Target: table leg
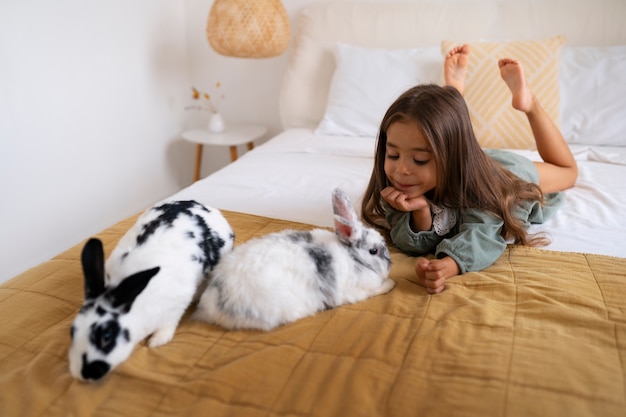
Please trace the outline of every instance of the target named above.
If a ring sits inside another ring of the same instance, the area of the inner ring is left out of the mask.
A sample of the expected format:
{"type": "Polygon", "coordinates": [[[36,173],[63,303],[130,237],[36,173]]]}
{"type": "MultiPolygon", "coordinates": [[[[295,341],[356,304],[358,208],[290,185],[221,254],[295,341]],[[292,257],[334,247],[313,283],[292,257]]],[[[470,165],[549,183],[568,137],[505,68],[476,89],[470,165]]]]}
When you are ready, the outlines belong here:
{"type": "Polygon", "coordinates": [[[252,142],[248,142],[247,144],[247,148],[248,150],[252,150],[254,147],[254,143],[252,142]]]}
{"type": "Polygon", "coordinates": [[[194,172],[194,182],[198,180],[200,178],[201,166],[203,149],[203,145],[201,144],[197,144],[196,149],[195,165],[194,172]]]}
{"type": "Polygon", "coordinates": [[[238,157],[237,151],[237,147],[235,146],[230,146],[230,150],[231,162],[235,161],[238,157]]]}

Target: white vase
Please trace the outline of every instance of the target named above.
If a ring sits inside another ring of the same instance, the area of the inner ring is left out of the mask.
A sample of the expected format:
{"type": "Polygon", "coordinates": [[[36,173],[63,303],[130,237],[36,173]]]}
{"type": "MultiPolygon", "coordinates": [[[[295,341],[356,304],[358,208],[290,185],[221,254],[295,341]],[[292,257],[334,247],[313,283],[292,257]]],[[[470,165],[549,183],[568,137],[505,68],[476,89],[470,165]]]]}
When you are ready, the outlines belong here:
{"type": "Polygon", "coordinates": [[[215,133],[220,133],[224,131],[225,131],[226,127],[224,120],[221,114],[219,113],[212,113],[209,119],[208,126],[209,131],[215,133]]]}

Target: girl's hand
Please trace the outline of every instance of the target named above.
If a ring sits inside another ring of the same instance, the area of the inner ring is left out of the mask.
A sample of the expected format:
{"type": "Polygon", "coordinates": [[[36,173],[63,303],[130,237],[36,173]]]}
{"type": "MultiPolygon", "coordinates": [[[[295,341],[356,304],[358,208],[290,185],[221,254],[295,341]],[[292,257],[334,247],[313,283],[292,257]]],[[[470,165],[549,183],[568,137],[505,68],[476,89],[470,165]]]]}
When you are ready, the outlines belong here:
{"type": "Polygon", "coordinates": [[[415,231],[421,231],[430,230],[432,226],[432,221],[430,207],[429,203],[426,197],[422,195],[410,198],[406,193],[402,192],[391,186],[389,186],[381,191],[381,197],[393,208],[398,211],[405,212],[411,212],[411,228],[415,231]]]}
{"type": "Polygon", "coordinates": [[[427,199],[422,195],[415,197],[410,197],[405,193],[391,186],[389,186],[381,191],[381,197],[393,208],[398,211],[406,212],[410,212],[422,210],[426,208],[430,211],[430,207],[427,199]]]}
{"type": "Polygon", "coordinates": [[[449,278],[460,274],[460,269],[455,261],[451,257],[447,256],[440,259],[429,259],[422,257],[417,258],[415,268],[418,279],[418,283],[424,287],[429,294],[436,294],[443,291],[446,280],[449,278]]]}

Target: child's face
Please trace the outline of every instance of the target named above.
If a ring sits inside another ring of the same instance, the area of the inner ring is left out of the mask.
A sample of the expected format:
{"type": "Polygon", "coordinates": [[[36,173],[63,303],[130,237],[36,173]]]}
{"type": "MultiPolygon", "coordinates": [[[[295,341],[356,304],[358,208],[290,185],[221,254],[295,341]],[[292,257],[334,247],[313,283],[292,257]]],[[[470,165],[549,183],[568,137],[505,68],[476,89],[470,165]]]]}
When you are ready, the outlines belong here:
{"type": "Polygon", "coordinates": [[[394,188],[406,194],[408,198],[414,198],[423,195],[436,187],[436,164],[430,147],[416,121],[402,121],[393,123],[387,129],[387,140],[384,167],[385,174],[394,188]]]}

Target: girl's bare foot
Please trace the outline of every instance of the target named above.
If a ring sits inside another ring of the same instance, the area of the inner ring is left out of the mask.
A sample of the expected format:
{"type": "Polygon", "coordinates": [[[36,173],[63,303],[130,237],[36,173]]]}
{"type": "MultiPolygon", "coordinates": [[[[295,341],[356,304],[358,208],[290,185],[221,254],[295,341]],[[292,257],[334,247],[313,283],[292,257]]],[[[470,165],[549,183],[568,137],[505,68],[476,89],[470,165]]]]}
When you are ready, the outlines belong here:
{"type": "Polygon", "coordinates": [[[512,107],[526,113],[531,112],[534,99],[534,97],[525,79],[524,71],[519,61],[509,58],[505,58],[498,61],[501,76],[512,93],[512,107]]]}
{"type": "Polygon", "coordinates": [[[534,137],[537,148],[543,162],[535,162],[539,175],[539,185],[543,193],[566,190],[574,185],[578,175],[577,163],[567,143],[558,128],[533,94],[526,81],[522,66],[517,60],[506,58],[498,61],[501,76],[512,93],[512,107],[526,114],[534,137]]]}
{"type": "Polygon", "coordinates": [[[461,94],[463,94],[466,71],[469,61],[470,47],[467,43],[456,47],[449,51],[444,60],[444,76],[445,84],[455,87],[461,94]]]}

